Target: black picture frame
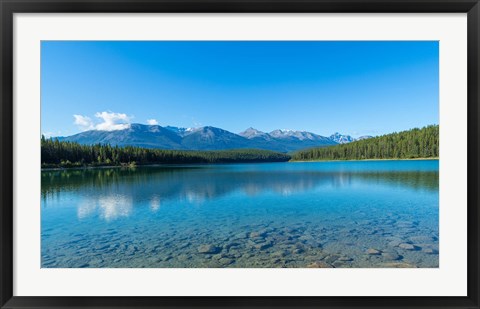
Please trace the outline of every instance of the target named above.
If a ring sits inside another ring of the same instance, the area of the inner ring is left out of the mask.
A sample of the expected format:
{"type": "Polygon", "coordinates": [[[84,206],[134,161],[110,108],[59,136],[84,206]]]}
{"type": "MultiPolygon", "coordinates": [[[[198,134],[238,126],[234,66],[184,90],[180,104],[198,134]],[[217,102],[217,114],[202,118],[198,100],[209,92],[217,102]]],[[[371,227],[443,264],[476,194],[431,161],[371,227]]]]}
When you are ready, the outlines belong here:
{"type": "Polygon", "coordinates": [[[129,308],[226,307],[271,308],[275,307],[290,308],[314,307],[331,308],[377,307],[414,308],[436,307],[449,308],[479,308],[479,224],[480,220],[478,208],[480,199],[479,180],[480,119],[479,68],[480,44],[479,27],[480,5],[478,0],[264,0],[130,0],[0,0],[1,32],[1,75],[0,90],[1,96],[0,173],[1,177],[0,196],[1,203],[0,218],[0,302],[1,308],[117,308],[129,308]],[[333,13],[410,13],[415,12],[450,13],[467,12],[468,50],[468,225],[468,296],[464,297],[254,297],[19,297],[13,296],[14,279],[13,274],[13,163],[15,159],[13,153],[14,134],[13,127],[13,19],[14,13],[109,13],[148,12],[223,13],[233,12],[238,13],[310,13],[314,12],[333,13]]]}

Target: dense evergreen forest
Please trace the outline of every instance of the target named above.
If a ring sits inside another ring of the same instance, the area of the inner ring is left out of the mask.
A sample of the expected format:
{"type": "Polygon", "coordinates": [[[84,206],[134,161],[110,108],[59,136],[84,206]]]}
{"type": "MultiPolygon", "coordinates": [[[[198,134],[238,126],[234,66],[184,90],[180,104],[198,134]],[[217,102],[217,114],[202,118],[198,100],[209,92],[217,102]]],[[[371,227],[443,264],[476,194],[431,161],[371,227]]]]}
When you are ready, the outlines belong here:
{"type": "Polygon", "coordinates": [[[158,164],[213,163],[256,162],[281,162],[290,160],[290,155],[266,150],[250,149],[229,150],[215,151],[185,151],[150,149],[129,146],[121,147],[108,145],[82,145],[77,143],[60,141],[56,139],[47,139],[42,136],[41,143],[41,159],[43,168],[58,167],[111,166],[158,164]]]}
{"type": "Polygon", "coordinates": [[[431,125],[419,129],[417,128],[402,132],[389,134],[381,136],[353,142],[346,144],[304,150],[297,152],[292,155],[292,161],[331,160],[351,160],[374,159],[403,159],[426,158],[435,158],[439,156],[439,125],[431,125]]]}
{"type": "Polygon", "coordinates": [[[125,166],[155,164],[184,164],[207,163],[264,162],[331,160],[395,159],[437,158],[439,154],[439,125],[432,125],[420,129],[416,128],[410,130],[357,141],[346,144],[302,150],[290,155],[267,150],[251,149],[224,150],[214,151],[192,151],[151,149],[129,146],[123,147],[97,144],[93,145],[82,145],[77,143],[60,141],[56,139],[47,139],[42,136],[41,143],[42,168],[57,167],[113,166],[125,166]]]}

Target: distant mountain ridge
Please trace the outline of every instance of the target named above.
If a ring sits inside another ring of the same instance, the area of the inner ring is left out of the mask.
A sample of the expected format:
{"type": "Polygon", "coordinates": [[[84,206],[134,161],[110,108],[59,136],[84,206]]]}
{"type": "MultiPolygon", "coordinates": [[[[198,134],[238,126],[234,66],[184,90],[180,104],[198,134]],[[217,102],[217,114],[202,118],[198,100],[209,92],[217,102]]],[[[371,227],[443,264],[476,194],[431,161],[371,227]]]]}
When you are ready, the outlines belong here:
{"type": "Polygon", "coordinates": [[[250,127],[241,133],[237,134],[218,128],[210,126],[195,128],[182,128],[170,126],[131,124],[129,128],[121,130],[109,131],[92,130],[65,137],[57,137],[62,141],[76,142],[82,144],[106,144],[122,146],[132,146],[173,150],[213,150],[236,149],[262,149],[283,152],[289,152],[312,147],[322,147],[351,142],[356,140],[349,136],[336,133],[331,136],[327,137],[304,131],[286,130],[275,130],[269,133],[263,132],[250,127]]]}

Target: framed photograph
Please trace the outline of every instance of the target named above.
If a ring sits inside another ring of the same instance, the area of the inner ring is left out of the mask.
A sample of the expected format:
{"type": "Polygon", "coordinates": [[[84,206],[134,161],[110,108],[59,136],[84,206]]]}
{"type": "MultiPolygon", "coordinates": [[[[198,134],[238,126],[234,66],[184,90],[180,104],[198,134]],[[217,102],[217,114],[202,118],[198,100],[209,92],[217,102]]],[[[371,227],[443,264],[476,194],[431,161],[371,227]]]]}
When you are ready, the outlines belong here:
{"type": "Polygon", "coordinates": [[[136,307],[289,307],[430,307],[479,308],[478,264],[479,90],[479,1],[278,1],[44,1],[0,1],[1,7],[1,199],[1,308],[136,307]]]}

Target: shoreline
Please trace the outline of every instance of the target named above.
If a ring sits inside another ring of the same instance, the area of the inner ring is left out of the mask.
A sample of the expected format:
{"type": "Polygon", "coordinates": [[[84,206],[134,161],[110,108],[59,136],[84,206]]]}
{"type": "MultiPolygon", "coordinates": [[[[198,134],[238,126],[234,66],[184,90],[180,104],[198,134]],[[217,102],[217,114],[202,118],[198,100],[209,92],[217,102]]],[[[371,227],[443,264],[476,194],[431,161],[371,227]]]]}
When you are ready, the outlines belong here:
{"type": "Polygon", "coordinates": [[[53,167],[41,168],[41,171],[53,171],[74,170],[78,170],[108,168],[120,168],[131,169],[141,167],[164,166],[168,167],[181,166],[215,165],[234,164],[261,164],[284,163],[297,163],[320,162],[350,162],[373,161],[410,161],[433,160],[440,160],[436,157],[434,158],[421,158],[401,159],[397,158],[387,159],[364,159],[356,160],[358,159],[346,160],[301,160],[289,161],[267,162],[239,162],[217,163],[189,163],[191,164],[174,163],[170,164],[166,163],[156,163],[130,166],[114,165],[85,166],[79,167],[53,167]]]}
{"type": "Polygon", "coordinates": [[[411,161],[432,160],[439,160],[439,157],[430,157],[426,158],[404,158],[406,159],[399,158],[379,159],[360,159],[340,160],[299,160],[289,161],[287,162],[296,163],[317,162],[351,162],[372,161],[411,161]]]}
{"type": "Polygon", "coordinates": [[[229,162],[207,163],[201,163],[203,162],[195,163],[159,163],[143,164],[139,164],[131,166],[127,165],[124,166],[120,165],[104,165],[92,166],[70,167],[55,167],[41,168],[41,171],[53,171],[57,170],[59,171],[63,170],[86,169],[111,168],[121,168],[130,169],[142,167],[163,166],[167,167],[184,166],[202,166],[217,165],[240,164],[258,164],[287,163],[291,161],[269,161],[267,162],[229,162]]]}

